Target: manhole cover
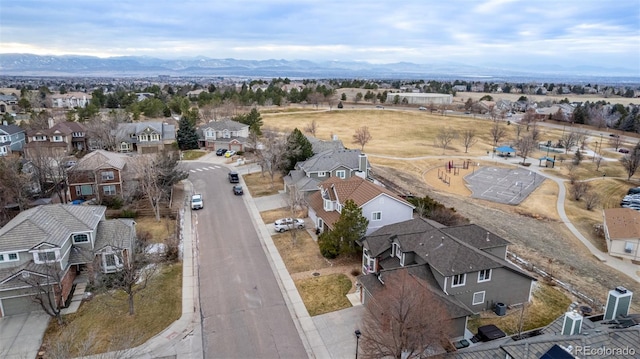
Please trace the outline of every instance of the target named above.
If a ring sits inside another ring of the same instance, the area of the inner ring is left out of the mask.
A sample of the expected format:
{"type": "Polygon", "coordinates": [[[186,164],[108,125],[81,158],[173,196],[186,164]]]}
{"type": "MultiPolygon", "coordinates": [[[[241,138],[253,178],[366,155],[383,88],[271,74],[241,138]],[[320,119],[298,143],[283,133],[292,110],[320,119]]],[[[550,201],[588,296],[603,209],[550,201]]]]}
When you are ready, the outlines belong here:
{"type": "Polygon", "coordinates": [[[314,276],[318,276],[321,274],[319,272],[315,272],[311,274],[314,276]]]}

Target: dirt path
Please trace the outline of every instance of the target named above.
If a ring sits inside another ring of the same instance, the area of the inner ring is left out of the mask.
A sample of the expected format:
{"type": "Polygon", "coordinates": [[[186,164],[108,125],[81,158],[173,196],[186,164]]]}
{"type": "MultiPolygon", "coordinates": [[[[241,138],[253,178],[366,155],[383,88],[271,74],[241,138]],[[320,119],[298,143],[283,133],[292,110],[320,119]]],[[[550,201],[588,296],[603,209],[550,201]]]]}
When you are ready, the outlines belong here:
{"type": "MultiPolygon", "coordinates": [[[[424,179],[387,167],[378,166],[374,169],[376,174],[403,192],[409,192],[421,196],[427,195],[449,207],[453,207],[459,213],[475,223],[510,241],[509,250],[526,259],[581,292],[603,303],[609,290],[620,285],[624,286],[637,293],[640,291],[640,285],[628,277],[596,260],[567,229],[563,224],[558,221],[545,218],[532,218],[516,213],[517,206],[497,209],[492,203],[456,194],[447,193],[445,188],[434,188],[428,185],[424,179]]],[[[636,300],[633,306],[636,311],[640,311],[640,305],[636,300]]]]}

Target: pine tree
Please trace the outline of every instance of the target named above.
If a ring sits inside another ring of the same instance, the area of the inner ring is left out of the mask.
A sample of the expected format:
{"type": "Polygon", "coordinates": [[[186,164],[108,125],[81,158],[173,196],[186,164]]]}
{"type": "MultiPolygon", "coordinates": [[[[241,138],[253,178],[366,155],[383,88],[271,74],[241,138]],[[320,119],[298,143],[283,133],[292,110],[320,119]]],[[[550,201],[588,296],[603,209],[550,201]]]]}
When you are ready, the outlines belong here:
{"type": "Polygon", "coordinates": [[[306,160],[313,155],[312,145],[303,133],[299,129],[295,128],[288,137],[287,142],[287,148],[284,166],[283,167],[283,171],[287,173],[295,168],[296,163],[306,160]]]}
{"type": "Polygon", "coordinates": [[[195,126],[195,122],[187,115],[183,116],[179,122],[179,127],[177,133],[177,142],[180,149],[182,150],[199,149],[198,138],[195,126]]]}
{"type": "Polygon", "coordinates": [[[362,238],[366,233],[369,221],[362,214],[362,209],[357,206],[354,201],[349,199],[344,204],[341,211],[340,219],[334,225],[332,230],[319,238],[319,244],[322,255],[328,258],[333,258],[337,254],[352,255],[361,251],[356,241],[362,238]]]}

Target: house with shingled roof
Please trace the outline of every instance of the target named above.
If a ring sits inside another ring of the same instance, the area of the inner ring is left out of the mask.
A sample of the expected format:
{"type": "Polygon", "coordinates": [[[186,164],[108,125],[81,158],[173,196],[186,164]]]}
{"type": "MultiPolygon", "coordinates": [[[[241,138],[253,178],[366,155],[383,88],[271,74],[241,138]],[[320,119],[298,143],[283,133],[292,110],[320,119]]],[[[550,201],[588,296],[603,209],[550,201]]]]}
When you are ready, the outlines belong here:
{"type": "Polygon", "coordinates": [[[14,125],[0,125],[0,156],[5,156],[15,152],[21,152],[25,143],[25,131],[18,126],[14,125]]]}
{"type": "Polygon", "coordinates": [[[307,201],[309,212],[309,216],[320,232],[331,230],[340,217],[342,207],[347,200],[353,200],[356,205],[362,209],[362,214],[369,222],[366,234],[390,224],[406,221],[413,217],[413,205],[385,188],[357,176],[344,179],[334,176],[327,179],[319,184],[319,190],[309,195],[307,201]]]}
{"type": "Polygon", "coordinates": [[[34,207],[22,212],[0,229],[0,316],[18,315],[41,309],[34,299],[39,291],[31,283],[35,278],[43,286],[54,286],[56,295],[54,299],[57,304],[64,303],[73,295],[72,291],[74,279],[90,266],[94,272],[110,273],[118,271],[126,261],[131,260],[132,250],[136,240],[135,221],[128,219],[105,220],[106,207],[77,205],[53,204],[34,207]]]}
{"type": "Polygon", "coordinates": [[[228,119],[217,121],[212,121],[197,128],[197,131],[200,147],[214,151],[221,149],[232,150],[237,152],[244,151],[247,144],[247,139],[249,135],[249,125],[228,119]]]}
{"type": "Polygon", "coordinates": [[[68,192],[67,196],[71,201],[96,199],[99,204],[103,199],[110,197],[117,197],[124,198],[127,187],[134,177],[133,170],[126,166],[134,159],[127,155],[101,150],[97,150],[86,155],[82,158],[78,160],[76,164],[67,170],[68,188],[68,192]]]}
{"type": "Polygon", "coordinates": [[[149,154],[158,153],[166,149],[172,149],[172,145],[176,140],[176,130],[175,125],[171,125],[167,123],[159,122],[139,122],[135,123],[120,123],[115,131],[118,152],[127,153],[132,152],[140,154],[149,154]]]}
{"type": "Polygon", "coordinates": [[[87,146],[86,129],[81,123],[67,121],[54,124],[50,119],[50,128],[46,129],[31,130],[27,132],[27,142],[25,148],[25,153],[28,158],[37,157],[43,154],[47,154],[54,158],[70,155],[74,152],[87,150],[87,146]]]}
{"type": "MultiPolygon", "coordinates": [[[[431,220],[418,218],[387,225],[367,235],[360,241],[363,248],[362,270],[363,276],[384,277],[386,271],[412,266],[423,266],[426,274],[423,279],[427,281],[474,313],[493,308],[499,303],[509,306],[528,302],[531,298],[531,293],[535,279],[506,259],[508,241],[475,224],[447,227],[431,220]]],[[[371,292],[366,285],[368,280],[358,279],[363,284],[362,301],[366,301],[371,292]]]]}
{"type": "Polygon", "coordinates": [[[604,222],[604,233],[608,251],[610,255],[629,259],[637,261],[640,260],[640,212],[630,208],[609,208],[603,210],[604,222]]]}

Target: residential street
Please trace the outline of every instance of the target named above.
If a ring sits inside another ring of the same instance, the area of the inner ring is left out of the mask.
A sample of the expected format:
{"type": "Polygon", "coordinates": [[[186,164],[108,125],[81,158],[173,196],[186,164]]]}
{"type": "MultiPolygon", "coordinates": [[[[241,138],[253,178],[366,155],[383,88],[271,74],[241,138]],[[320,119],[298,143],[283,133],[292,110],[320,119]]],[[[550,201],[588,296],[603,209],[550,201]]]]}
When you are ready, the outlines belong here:
{"type": "Polygon", "coordinates": [[[204,209],[192,212],[197,232],[197,243],[204,358],[302,358],[308,356],[291,316],[242,197],[232,194],[232,186],[227,179],[228,170],[224,167],[202,162],[187,163],[187,168],[210,167],[207,171],[191,173],[190,178],[196,192],[204,194],[204,209]]]}

